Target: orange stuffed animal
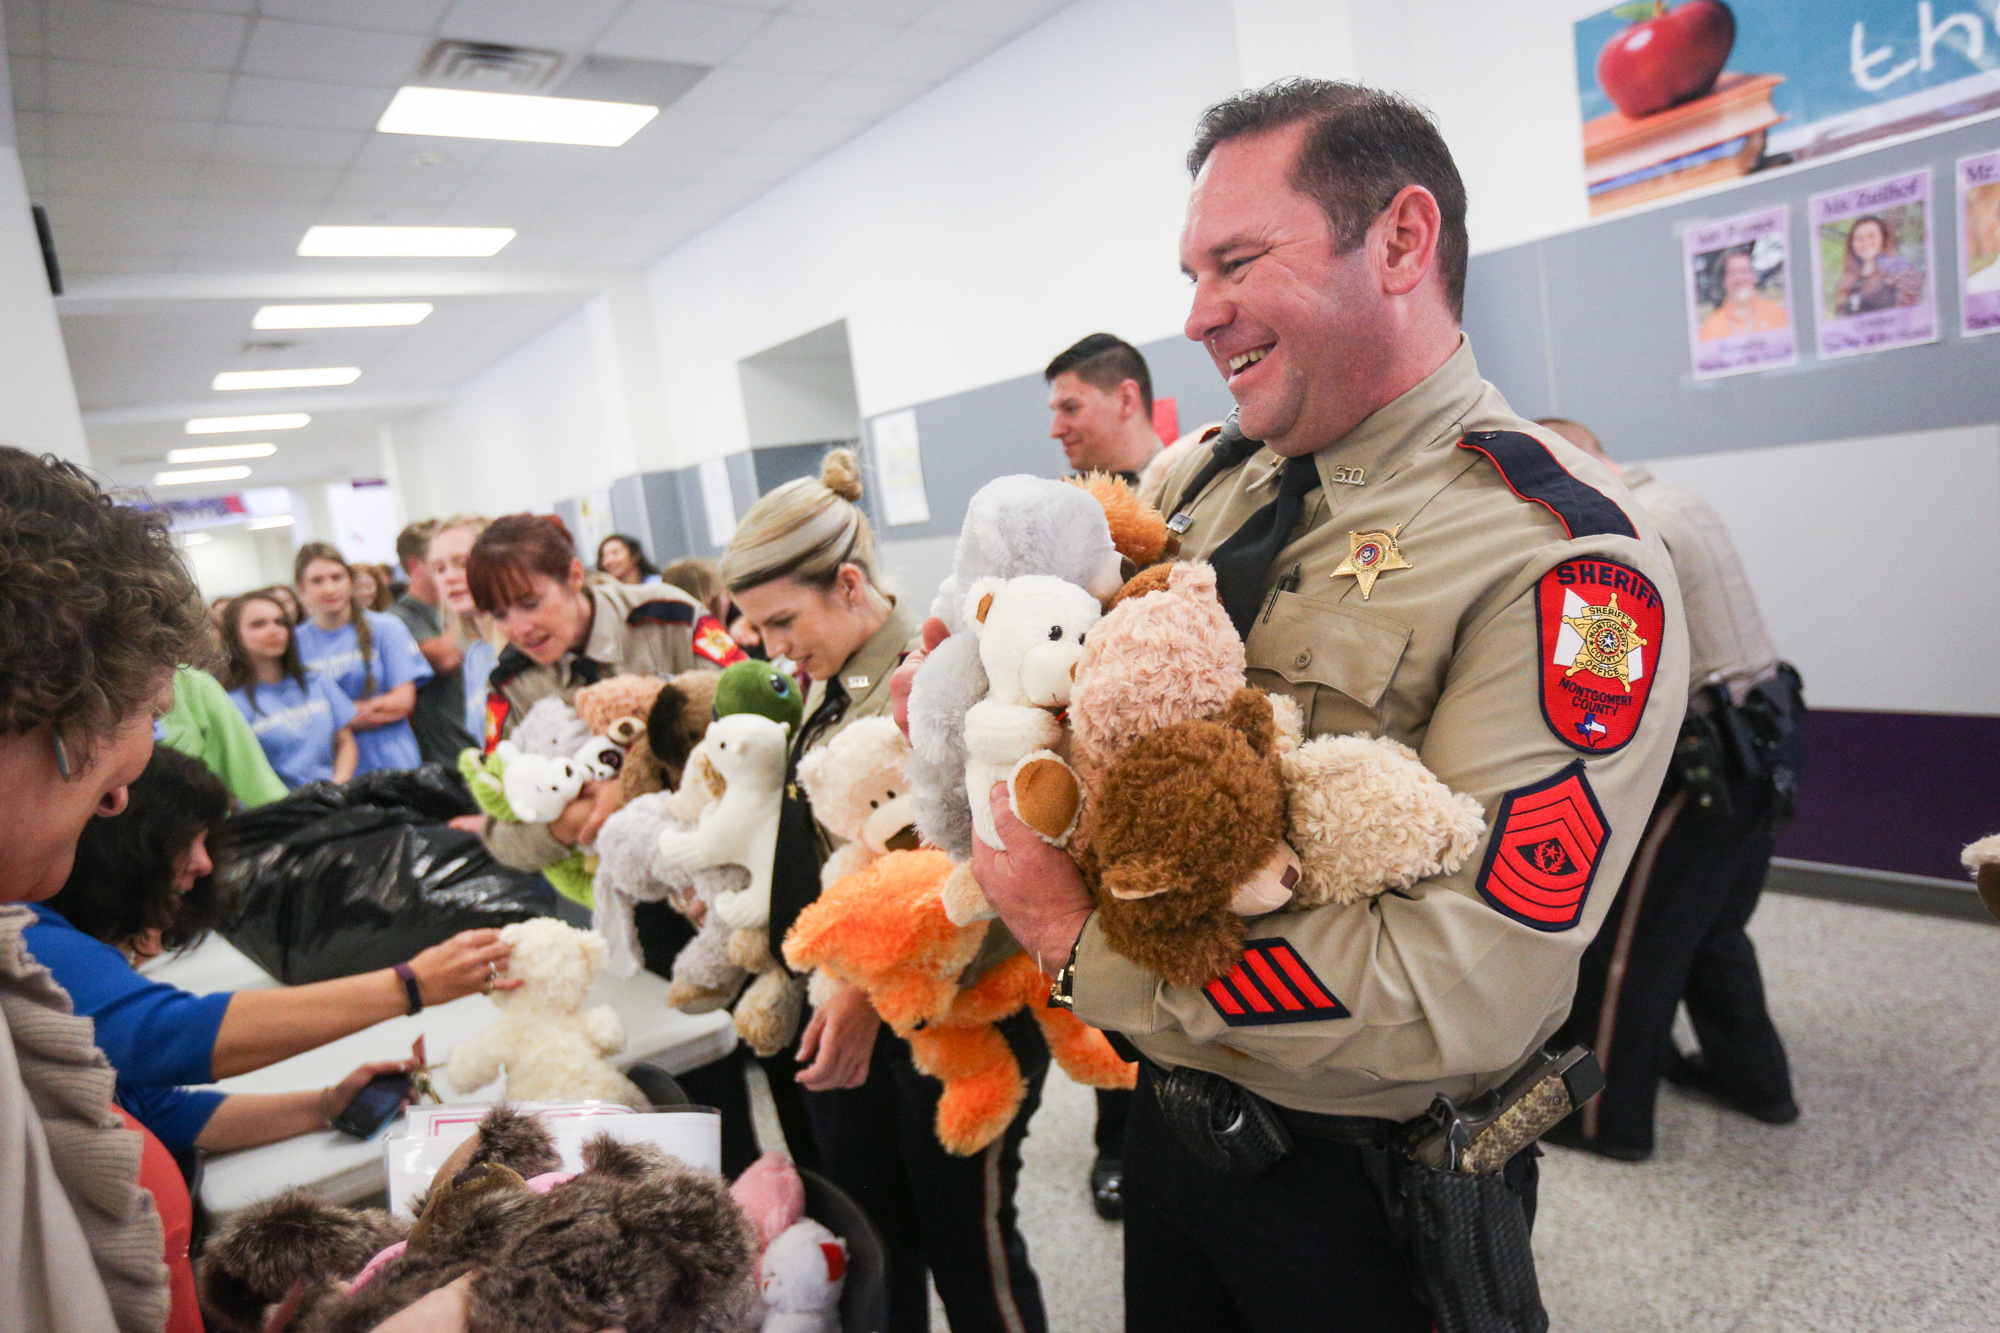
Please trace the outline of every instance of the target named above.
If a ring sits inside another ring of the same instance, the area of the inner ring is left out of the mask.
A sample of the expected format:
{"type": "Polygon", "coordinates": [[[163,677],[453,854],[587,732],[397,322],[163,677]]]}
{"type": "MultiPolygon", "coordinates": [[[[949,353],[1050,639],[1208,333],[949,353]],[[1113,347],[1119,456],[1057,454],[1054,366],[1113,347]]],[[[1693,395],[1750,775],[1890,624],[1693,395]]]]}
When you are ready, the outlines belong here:
{"type": "Polygon", "coordinates": [[[915,1067],[944,1083],[935,1122],[939,1141],[951,1154],[970,1155],[982,1151],[1008,1127],[1025,1095],[1025,1081],[1010,1047],[994,1025],[1026,1006],[1039,1022],[1054,1060],[1074,1079],[1091,1087],[1133,1088],[1137,1067],[1118,1058],[1101,1032],[1085,1025],[1065,1009],[1046,1007],[1049,981],[1023,952],[989,969],[973,986],[961,991],[956,980],[979,951],[987,923],[955,926],[945,913],[940,892],[953,864],[942,851],[893,851],[830,885],[800,916],[783,943],[785,954],[795,971],[818,967],[866,992],[880,1017],[910,1044],[915,1067]]]}

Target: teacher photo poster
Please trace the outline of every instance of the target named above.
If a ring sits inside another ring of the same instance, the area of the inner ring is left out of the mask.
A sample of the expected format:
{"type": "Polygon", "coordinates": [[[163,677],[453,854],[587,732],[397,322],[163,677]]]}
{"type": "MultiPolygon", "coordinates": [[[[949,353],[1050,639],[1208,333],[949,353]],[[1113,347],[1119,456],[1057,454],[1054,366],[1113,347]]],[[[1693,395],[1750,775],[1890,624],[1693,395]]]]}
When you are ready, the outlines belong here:
{"type": "Polygon", "coordinates": [[[1962,330],[1964,337],[2000,333],[2000,151],[1958,159],[1956,171],[1958,185],[1962,330]]]}
{"type": "Polygon", "coordinates": [[[1938,337],[1933,276],[1935,268],[1928,214],[1931,172],[1927,169],[1810,197],[1819,356],[1833,358],[1932,342],[1938,337]]]}
{"type": "Polygon", "coordinates": [[[1705,379],[1791,365],[1797,361],[1797,342],[1791,308],[1788,263],[1789,209],[1783,205],[1714,222],[1689,226],[1683,234],[1685,279],[1694,376],[1705,379]]]}

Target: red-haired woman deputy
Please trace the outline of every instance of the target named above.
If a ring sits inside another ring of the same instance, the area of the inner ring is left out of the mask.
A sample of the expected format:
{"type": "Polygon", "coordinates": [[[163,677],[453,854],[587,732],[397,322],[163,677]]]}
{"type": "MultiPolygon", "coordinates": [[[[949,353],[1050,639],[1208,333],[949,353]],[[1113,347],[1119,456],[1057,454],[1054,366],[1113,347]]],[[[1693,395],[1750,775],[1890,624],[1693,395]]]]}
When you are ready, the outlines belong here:
{"type": "MultiPolygon", "coordinates": [[[[509,736],[534,702],[554,695],[570,703],[584,686],[620,673],[666,676],[697,667],[718,668],[723,663],[697,646],[727,635],[701,634],[713,624],[703,607],[681,589],[665,584],[630,585],[588,577],[566,528],[555,517],[518,514],[496,519],[479,535],[467,559],[466,578],[477,608],[493,617],[506,643],[489,678],[485,745],[488,750],[509,736]]],[[[604,819],[616,808],[617,782],[593,782],[556,820],[543,824],[510,824],[488,819],[482,830],[489,847],[502,862],[520,869],[538,869],[565,858],[576,845],[592,843],[604,819]]]]}

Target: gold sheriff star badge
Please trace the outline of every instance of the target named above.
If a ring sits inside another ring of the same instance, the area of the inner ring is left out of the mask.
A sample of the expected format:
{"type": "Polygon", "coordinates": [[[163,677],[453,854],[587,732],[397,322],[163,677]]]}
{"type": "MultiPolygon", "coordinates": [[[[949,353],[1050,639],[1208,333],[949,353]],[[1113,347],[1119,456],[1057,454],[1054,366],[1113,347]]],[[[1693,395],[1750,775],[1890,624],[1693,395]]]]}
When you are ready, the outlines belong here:
{"type": "Polygon", "coordinates": [[[1585,671],[1608,680],[1615,680],[1629,694],[1629,657],[1635,651],[1649,642],[1635,633],[1637,621],[1618,607],[1616,594],[1612,593],[1604,606],[1584,605],[1580,615],[1563,617],[1563,623],[1578,633],[1581,643],[1565,677],[1585,671]]]}
{"type": "Polygon", "coordinates": [[[1385,571],[1412,568],[1402,555],[1396,541],[1401,525],[1386,531],[1350,532],[1350,554],[1332,573],[1332,577],[1355,576],[1363,601],[1370,597],[1376,579],[1385,571]]]}

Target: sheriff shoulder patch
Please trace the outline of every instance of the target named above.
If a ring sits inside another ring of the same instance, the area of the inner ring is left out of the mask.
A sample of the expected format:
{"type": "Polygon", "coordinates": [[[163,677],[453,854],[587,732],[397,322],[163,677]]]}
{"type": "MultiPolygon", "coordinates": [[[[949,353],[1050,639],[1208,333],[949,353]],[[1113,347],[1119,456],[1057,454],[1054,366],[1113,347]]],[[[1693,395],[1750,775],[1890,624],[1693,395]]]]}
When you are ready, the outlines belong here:
{"type": "Polygon", "coordinates": [[[1558,738],[1574,749],[1589,754],[1613,753],[1629,743],[1639,726],[1652,686],[1665,623],[1664,605],[1653,582],[1619,562],[1582,557],[1560,563],[1543,576],[1537,588],[1541,706],[1547,724],[1558,738]]]}
{"type": "Polygon", "coordinates": [[[483,751],[490,755],[501,740],[511,708],[509,700],[498,689],[489,691],[485,709],[485,733],[483,737],[483,751]]]}
{"type": "Polygon", "coordinates": [[[1533,929],[1550,932],[1572,929],[1579,919],[1610,828],[1586,778],[1583,760],[1576,760],[1550,778],[1506,793],[1501,801],[1477,883],[1478,891],[1495,910],[1533,929]]]}
{"type": "Polygon", "coordinates": [[[693,651],[699,656],[723,668],[749,659],[747,655],[716,619],[705,614],[696,622],[692,639],[693,651]]]}
{"type": "Polygon", "coordinates": [[[1229,1027],[1329,1020],[1350,1017],[1350,1012],[1323,984],[1290,944],[1278,938],[1248,941],[1242,960],[1227,974],[1206,984],[1203,995],[1229,1027]]]}

